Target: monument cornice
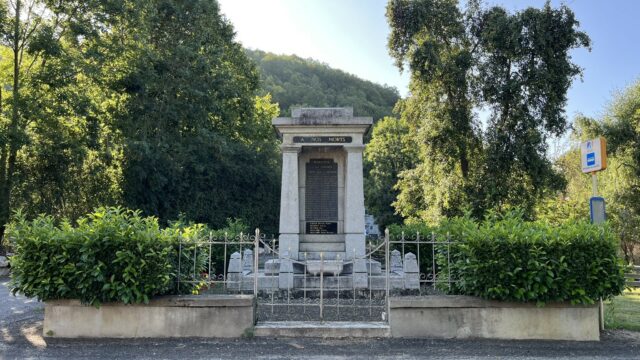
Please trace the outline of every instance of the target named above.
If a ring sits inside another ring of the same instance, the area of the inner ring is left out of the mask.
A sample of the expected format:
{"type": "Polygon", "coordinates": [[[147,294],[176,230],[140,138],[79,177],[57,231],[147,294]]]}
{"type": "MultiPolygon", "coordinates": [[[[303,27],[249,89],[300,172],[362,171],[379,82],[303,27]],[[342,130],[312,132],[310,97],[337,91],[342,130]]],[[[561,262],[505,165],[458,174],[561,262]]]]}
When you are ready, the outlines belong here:
{"type": "Polygon", "coordinates": [[[363,152],[365,148],[365,145],[361,145],[358,144],[354,145],[344,145],[343,147],[345,151],[349,153],[352,152],[363,152]]]}
{"type": "Polygon", "coordinates": [[[300,153],[302,149],[302,146],[298,145],[294,145],[284,144],[280,146],[281,152],[286,153],[300,153]]]}
{"type": "Polygon", "coordinates": [[[334,125],[338,126],[361,125],[366,125],[371,126],[373,123],[373,117],[354,117],[332,118],[316,118],[314,117],[300,118],[280,117],[272,120],[272,125],[277,126],[330,126],[334,125]]]}

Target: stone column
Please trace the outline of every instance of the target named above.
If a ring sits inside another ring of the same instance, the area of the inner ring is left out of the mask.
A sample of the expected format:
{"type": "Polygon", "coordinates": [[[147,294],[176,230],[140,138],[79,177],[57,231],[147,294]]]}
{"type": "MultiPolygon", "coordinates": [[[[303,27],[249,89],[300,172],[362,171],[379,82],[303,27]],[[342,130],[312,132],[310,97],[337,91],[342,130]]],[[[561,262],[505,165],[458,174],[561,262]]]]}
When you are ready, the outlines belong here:
{"type": "Polygon", "coordinates": [[[365,255],[365,238],[364,234],[365,228],[364,218],[365,214],[364,203],[362,154],[365,145],[354,145],[352,146],[344,146],[345,151],[347,152],[345,181],[344,212],[344,222],[345,244],[347,257],[351,258],[355,252],[357,256],[361,256],[365,255]]]}
{"type": "Polygon", "coordinates": [[[298,169],[298,155],[301,150],[301,147],[282,145],[282,173],[281,196],[279,227],[279,231],[280,235],[279,240],[279,251],[281,255],[287,250],[292,258],[298,260],[300,223],[299,208],[299,192],[298,169]]]}

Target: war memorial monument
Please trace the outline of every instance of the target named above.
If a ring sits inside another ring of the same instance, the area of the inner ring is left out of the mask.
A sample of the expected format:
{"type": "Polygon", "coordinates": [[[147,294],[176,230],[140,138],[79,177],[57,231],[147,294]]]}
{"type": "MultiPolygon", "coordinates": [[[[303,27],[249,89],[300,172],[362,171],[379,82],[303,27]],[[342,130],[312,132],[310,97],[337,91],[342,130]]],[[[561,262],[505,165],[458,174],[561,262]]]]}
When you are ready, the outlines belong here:
{"type": "Polygon", "coordinates": [[[273,124],[282,139],[282,180],[279,229],[281,251],[286,250],[293,259],[301,259],[301,253],[307,253],[306,259],[318,260],[322,252],[325,259],[350,258],[364,255],[365,249],[364,220],[365,216],[363,186],[363,174],[362,159],[364,147],[364,135],[372,125],[372,117],[354,117],[352,108],[303,108],[293,110],[291,118],[275,118],[273,124]]]}
{"type": "MultiPolygon", "coordinates": [[[[363,155],[365,135],[372,125],[372,117],[353,117],[353,108],[299,108],[292,111],[292,116],[275,118],[272,123],[282,142],[282,178],[278,243],[275,249],[261,249],[276,255],[271,258],[260,255],[261,261],[253,261],[253,252],[249,249],[231,256],[228,271],[231,280],[241,283],[243,288],[255,285],[260,289],[284,289],[308,287],[314,276],[325,275],[323,286],[327,287],[384,289],[386,280],[381,262],[372,257],[365,238],[365,215],[363,181],[363,155]]],[[[410,289],[419,288],[418,267],[415,255],[407,252],[404,259],[397,250],[390,253],[390,287],[410,289]]]]}

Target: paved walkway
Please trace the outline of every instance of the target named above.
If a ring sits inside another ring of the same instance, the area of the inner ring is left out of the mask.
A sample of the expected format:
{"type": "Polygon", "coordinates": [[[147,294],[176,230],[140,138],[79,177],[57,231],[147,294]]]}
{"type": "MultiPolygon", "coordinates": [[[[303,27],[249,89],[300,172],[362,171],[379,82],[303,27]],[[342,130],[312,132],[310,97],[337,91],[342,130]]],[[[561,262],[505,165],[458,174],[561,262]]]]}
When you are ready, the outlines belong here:
{"type": "Polygon", "coordinates": [[[301,358],[320,359],[416,359],[423,358],[448,359],[640,359],[640,333],[616,331],[605,332],[600,342],[464,340],[356,339],[346,340],[324,339],[276,339],[260,338],[227,340],[215,339],[200,339],[88,340],[42,339],[43,304],[20,296],[16,297],[9,294],[6,278],[0,278],[0,359],[121,359],[212,359],[216,358],[237,359],[297,359],[301,358]]]}

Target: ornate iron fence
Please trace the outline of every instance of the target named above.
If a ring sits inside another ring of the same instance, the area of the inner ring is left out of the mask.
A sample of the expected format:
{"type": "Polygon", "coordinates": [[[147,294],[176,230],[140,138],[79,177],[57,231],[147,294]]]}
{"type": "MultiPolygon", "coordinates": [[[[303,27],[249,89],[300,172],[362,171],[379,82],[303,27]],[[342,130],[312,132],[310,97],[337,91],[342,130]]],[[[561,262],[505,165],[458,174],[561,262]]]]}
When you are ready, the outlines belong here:
{"type": "Polygon", "coordinates": [[[179,255],[176,266],[177,270],[175,277],[178,289],[183,293],[190,289],[195,293],[202,294],[238,293],[243,294],[255,293],[254,279],[243,276],[251,273],[257,259],[252,253],[256,250],[260,234],[257,230],[255,234],[241,233],[237,235],[227,235],[217,237],[210,233],[207,237],[186,237],[180,239],[178,251],[179,255]]]}
{"type": "Polygon", "coordinates": [[[297,259],[290,256],[288,251],[279,252],[277,238],[267,238],[257,230],[252,234],[240,234],[236,236],[183,238],[180,243],[176,278],[177,286],[183,293],[188,290],[201,294],[255,294],[257,301],[257,316],[259,321],[387,321],[389,312],[389,296],[426,295],[450,291],[456,281],[449,266],[453,243],[448,236],[439,238],[434,234],[425,237],[419,233],[408,237],[404,233],[393,239],[387,231],[383,237],[370,237],[366,239],[366,255],[346,254],[342,257],[326,258],[322,252],[318,259],[303,251],[297,259]]]}
{"type": "MultiPolygon", "coordinates": [[[[450,265],[456,254],[455,250],[456,242],[452,241],[450,235],[424,234],[417,232],[413,234],[407,234],[403,232],[395,238],[389,236],[390,249],[393,257],[394,251],[403,261],[403,273],[413,284],[402,289],[392,283],[392,294],[397,296],[406,295],[428,295],[450,293],[457,280],[457,276],[450,265]],[[414,258],[417,265],[417,287],[415,283],[416,277],[412,263],[414,258]]],[[[392,275],[394,270],[392,261],[392,275]]]]}

